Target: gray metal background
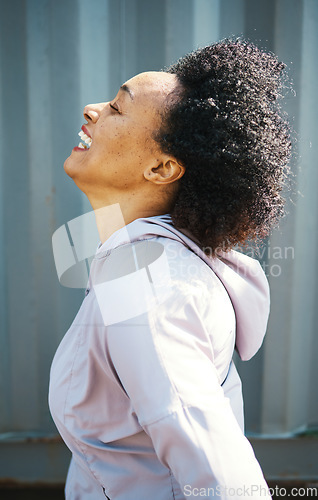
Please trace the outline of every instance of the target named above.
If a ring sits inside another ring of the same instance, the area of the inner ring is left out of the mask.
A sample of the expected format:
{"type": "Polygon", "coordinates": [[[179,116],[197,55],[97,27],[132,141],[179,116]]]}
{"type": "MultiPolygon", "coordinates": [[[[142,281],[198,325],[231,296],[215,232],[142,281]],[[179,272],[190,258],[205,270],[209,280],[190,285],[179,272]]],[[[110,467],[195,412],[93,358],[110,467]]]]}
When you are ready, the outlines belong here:
{"type": "Polygon", "coordinates": [[[62,482],[65,475],[68,455],[63,445],[55,438],[56,432],[48,411],[47,394],[50,363],[59,342],[73,319],[83,296],[83,291],[61,287],[56,276],[51,244],[52,234],[59,226],[90,209],[87,201],[63,171],[63,162],[78,141],[77,134],[83,121],[82,110],[86,103],[109,100],[124,81],[141,71],[160,69],[192,49],[231,35],[243,35],[260,46],[273,51],[288,64],[296,95],[288,94],[284,107],[291,116],[296,138],[294,166],[296,177],[295,191],[300,191],[296,204],[290,204],[290,215],[270,239],[268,249],[293,247],[295,254],[279,257],[269,250],[267,260],[272,296],[272,308],[267,338],[262,349],[251,362],[238,364],[244,385],[247,430],[253,440],[257,454],[268,477],[302,477],[317,478],[318,439],[308,437],[295,439],[295,435],[317,428],[318,422],[317,303],[318,170],[317,166],[318,108],[317,88],[318,74],[318,2],[313,0],[11,0],[0,0],[0,27],[0,419],[0,478],[11,478],[21,481],[62,482]]]}

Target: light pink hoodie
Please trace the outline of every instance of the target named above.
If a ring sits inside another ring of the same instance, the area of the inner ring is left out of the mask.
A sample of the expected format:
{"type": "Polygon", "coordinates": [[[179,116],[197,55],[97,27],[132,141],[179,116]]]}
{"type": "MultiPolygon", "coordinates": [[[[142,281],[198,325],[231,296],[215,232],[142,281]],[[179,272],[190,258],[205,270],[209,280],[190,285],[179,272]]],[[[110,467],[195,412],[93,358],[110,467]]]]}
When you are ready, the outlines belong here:
{"type": "Polygon", "coordinates": [[[182,500],[189,498],[264,498],[269,493],[261,470],[250,445],[243,433],[243,407],[240,378],[231,359],[235,345],[242,359],[250,359],[260,347],[265,333],[269,309],[269,294],[267,280],[258,262],[235,251],[220,254],[220,258],[210,258],[188,237],[173,227],[169,215],[136,220],[113,234],[98,250],[92,263],[89,284],[82,306],[60,345],[52,363],[49,401],[52,415],[61,435],[73,454],[66,486],[66,500],[97,500],[107,497],[113,500],[182,500]]]}

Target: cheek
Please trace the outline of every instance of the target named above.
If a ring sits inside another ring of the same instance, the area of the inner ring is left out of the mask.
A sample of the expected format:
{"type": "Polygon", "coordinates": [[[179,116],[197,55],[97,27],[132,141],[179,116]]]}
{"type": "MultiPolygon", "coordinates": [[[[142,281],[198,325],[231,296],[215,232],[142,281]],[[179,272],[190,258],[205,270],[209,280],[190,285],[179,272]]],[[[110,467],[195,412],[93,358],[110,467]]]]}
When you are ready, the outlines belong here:
{"type": "Polygon", "coordinates": [[[98,138],[98,142],[100,151],[106,154],[111,154],[116,155],[122,154],[125,150],[130,148],[133,143],[133,130],[126,129],[126,127],[114,126],[111,129],[105,126],[101,130],[98,138]]]}
{"type": "Polygon", "coordinates": [[[119,135],[115,137],[110,146],[110,152],[114,158],[120,161],[127,161],[131,163],[142,163],[143,159],[148,155],[148,148],[143,134],[135,134],[131,132],[124,135],[119,135]]]}
{"type": "Polygon", "coordinates": [[[100,160],[104,157],[113,163],[122,162],[128,163],[141,164],[153,154],[154,149],[154,145],[147,128],[138,124],[138,126],[132,123],[128,123],[124,126],[121,124],[117,126],[116,125],[111,127],[105,126],[102,127],[98,136],[95,141],[97,154],[100,160]]]}

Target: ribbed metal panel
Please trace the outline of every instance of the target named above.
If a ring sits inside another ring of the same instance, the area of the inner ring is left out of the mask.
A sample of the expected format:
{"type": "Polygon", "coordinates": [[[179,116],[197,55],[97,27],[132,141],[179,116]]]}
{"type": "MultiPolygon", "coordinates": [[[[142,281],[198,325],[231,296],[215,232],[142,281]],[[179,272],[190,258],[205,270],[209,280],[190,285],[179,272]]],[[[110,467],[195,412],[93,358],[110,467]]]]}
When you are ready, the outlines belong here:
{"type": "MultiPolygon", "coordinates": [[[[0,436],[6,447],[18,435],[21,444],[26,436],[34,436],[38,439],[56,433],[46,404],[50,364],[56,348],[72,320],[82,299],[83,291],[61,287],[56,275],[51,243],[53,231],[68,221],[91,209],[87,201],[64,172],[62,164],[77,141],[77,133],[83,121],[82,110],[85,104],[110,99],[124,81],[141,71],[160,69],[192,49],[231,35],[244,35],[264,48],[275,51],[289,66],[296,94],[288,96],[285,105],[292,118],[297,137],[296,188],[302,191],[295,206],[291,205],[289,217],[270,239],[266,257],[272,293],[272,312],[265,346],[250,363],[238,363],[244,384],[247,431],[254,433],[289,434],[300,428],[318,425],[318,400],[314,396],[318,377],[316,324],[317,320],[318,271],[316,257],[318,220],[317,135],[317,94],[318,2],[313,0],[91,0],[1,0],[0,34],[0,316],[0,436]],[[281,248],[283,257],[278,259],[273,253],[275,247],[281,248]],[[284,254],[286,248],[293,248],[293,256],[284,254]]],[[[5,474],[15,478],[15,471],[8,471],[8,462],[5,474]]]]}

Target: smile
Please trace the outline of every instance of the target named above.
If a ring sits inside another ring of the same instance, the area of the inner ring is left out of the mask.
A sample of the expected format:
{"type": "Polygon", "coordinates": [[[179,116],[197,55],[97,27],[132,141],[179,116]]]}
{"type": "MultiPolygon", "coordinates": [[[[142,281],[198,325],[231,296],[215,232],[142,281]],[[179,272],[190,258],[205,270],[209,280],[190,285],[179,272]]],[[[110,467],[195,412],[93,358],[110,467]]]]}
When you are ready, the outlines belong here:
{"type": "Polygon", "coordinates": [[[81,130],[78,134],[79,135],[82,142],[81,142],[78,144],[78,148],[83,149],[89,149],[92,143],[92,139],[81,130]]]}

